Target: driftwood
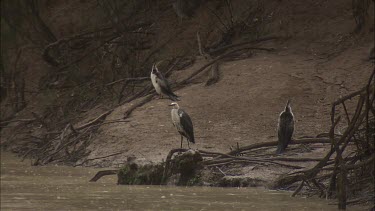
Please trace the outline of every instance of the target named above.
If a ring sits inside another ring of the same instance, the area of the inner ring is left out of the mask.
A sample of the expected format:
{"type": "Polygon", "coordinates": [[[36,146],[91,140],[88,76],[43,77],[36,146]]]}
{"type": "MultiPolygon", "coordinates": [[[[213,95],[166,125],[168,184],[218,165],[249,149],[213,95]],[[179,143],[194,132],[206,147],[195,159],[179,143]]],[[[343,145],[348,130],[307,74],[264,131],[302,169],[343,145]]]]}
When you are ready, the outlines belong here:
{"type": "MultiPolygon", "coordinates": [[[[277,146],[278,144],[277,140],[272,142],[268,142],[258,143],[243,147],[240,148],[232,151],[227,154],[231,155],[235,155],[247,151],[259,148],[266,147],[277,146]]],[[[306,138],[302,139],[292,139],[292,142],[288,144],[290,145],[301,144],[306,144],[325,143],[330,143],[330,139],[324,138],[306,138]]]]}
{"type": "Polygon", "coordinates": [[[90,182],[94,182],[98,181],[101,177],[109,175],[114,175],[118,174],[118,171],[120,170],[104,170],[97,172],[95,176],[91,179],[90,178],[90,182]]]}

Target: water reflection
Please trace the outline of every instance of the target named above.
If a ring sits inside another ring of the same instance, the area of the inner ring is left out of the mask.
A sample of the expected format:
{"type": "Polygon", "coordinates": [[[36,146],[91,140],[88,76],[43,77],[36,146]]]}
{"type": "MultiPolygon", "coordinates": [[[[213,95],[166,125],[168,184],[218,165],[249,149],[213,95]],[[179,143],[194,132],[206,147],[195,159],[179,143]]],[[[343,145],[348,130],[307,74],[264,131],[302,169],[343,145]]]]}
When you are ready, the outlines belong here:
{"type": "Polygon", "coordinates": [[[116,186],[116,176],[106,176],[94,184],[87,181],[96,173],[97,169],[64,167],[65,166],[51,166],[33,167],[27,162],[21,162],[8,153],[2,152],[1,159],[1,210],[117,210],[234,210],[338,210],[333,206],[329,206],[325,200],[317,199],[290,198],[290,193],[275,191],[269,191],[258,188],[220,188],[198,187],[175,187],[153,186],[116,186]]]}

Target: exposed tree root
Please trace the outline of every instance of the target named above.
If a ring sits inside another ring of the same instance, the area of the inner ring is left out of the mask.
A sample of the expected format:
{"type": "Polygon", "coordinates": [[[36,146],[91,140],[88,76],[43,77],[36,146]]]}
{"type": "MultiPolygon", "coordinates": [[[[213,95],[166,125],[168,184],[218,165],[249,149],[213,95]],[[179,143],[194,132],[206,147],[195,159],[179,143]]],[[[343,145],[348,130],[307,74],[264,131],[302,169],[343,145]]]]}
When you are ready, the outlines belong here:
{"type": "MultiPolygon", "coordinates": [[[[274,184],[275,188],[287,187],[296,182],[301,182],[299,186],[292,195],[296,195],[300,191],[307,181],[311,181],[320,192],[320,197],[324,197],[329,198],[335,195],[337,196],[339,209],[345,209],[348,202],[348,198],[355,197],[349,194],[351,189],[358,189],[364,191],[369,185],[374,186],[375,142],[375,118],[373,112],[371,117],[371,111],[375,108],[373,102],[375,95],[374,70],[371,75],[367,86],[355,92],[349,94],[335,101],[332,105],[331,120],[332,124],[329,136],[331,140],[331,149],[321,161],[316,164],[313,168],[280,177],[274,184]],[[334,130],[340,118],[335,119],[336,106],[342,104],[345,112],[347,121],[349,125],[342,136],[338,139],[334,137],[334,130]],[[359,97],[356,109],[352,118],[349,117],[345,102],[355,97],[359,97]],[[348,157],[344,159],[343,154],[347,148],[348,144],[353,141],[355,133],[357,137],[355,140],[357,148],[354,152],[355,156],[348,157]],[[336,153],[334,167],[328,167],[330,157],[336,153]],[[372,184],[367,184],[359,187],[355,181],[363,179],[372,184]]],[[[375,192],[369,193],[373,199],[375,192]]]]}
{"type": "Polygon", "coordinates": [[[145,97],[141,100],[135,103],[129,108],[125,111],[123,119],[124,119],[128,118],[133,111],[137,108],[143,105],[152,100],[152,99],[154,95],[155,94],[151,94],[145,97]]]}

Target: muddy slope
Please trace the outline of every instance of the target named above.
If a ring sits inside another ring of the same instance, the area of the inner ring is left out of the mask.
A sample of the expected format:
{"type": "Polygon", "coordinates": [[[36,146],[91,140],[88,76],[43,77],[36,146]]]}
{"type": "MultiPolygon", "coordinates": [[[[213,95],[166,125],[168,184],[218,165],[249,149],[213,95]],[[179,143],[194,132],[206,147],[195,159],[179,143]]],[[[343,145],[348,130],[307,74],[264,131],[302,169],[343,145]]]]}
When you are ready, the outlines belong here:
{"type": "MultiPolygon", "coordinates": [[[[226,152],[237,143],[242,146],[260,142],[276,140],[276,132],[277,118],[287,99],[292,99],[292,108],[296,118],[296,128],[294,137],[313,136],[328,131],[329,121],[330,103],[339,97],[356,90],[364,85],[374,67],[366,58],[373,43],[373,23],[360,34],[353,34],[353,23],[350,1],[336,2],[318,2],[312,1],[307,3],[290,3],[290,7],[279,10],[276,14],[282,17],[280,22],[288,22],[288,30],[280,29],[278,25],[273,28],[274,32],[287,33],[292,37],[285,41],[269,42],[263,46],[273,47],[277,50],[271,53],[255,52],[251,58],[238,61],[222,62],[220,66],[221,80],[216,84],[209,87],[203,86],[207,76],[203,75],[195,83],[176,92],[181,98],[180,106],[191,115],[194,124],[197,143],[192,148],[222,152],[226,152]]],[[[123,162],[130,156],[138,157],[138,161],[157,162],[163,160],[170,149],[179,147],[180,138],[170,120],[169,100],[155,98],[149,103],[135,110],[127,123],[117,123],[102,126],[90,147],[91,153],[88,158],[93,158],[123,150],[121,155],[91,162],[90,165],[115,166],[123,162]]],[[[204,59],[198,59],[194,66],[186,70],[176,71],[171,77],[171,81],[178,81],[204,64],[204,59]]],[[[107,119],[120,119],[128,104],[116,109],[107,119]]]]}
{"type": "MultiPolygon", "coordinates": [[[[197,142],[192,148],[218,152],[226,152],[237,143],[241,146],[268,141],[275,141],[277,119],[287,100],[291,99],[293,112],[296,118],[296,128],[294,137],[311,136],[328,131],[330,105],[335,99],[358,89],[364,85],[374,67],[373,63],[367,60],[370,49],[374,44],[374,3],[370,4],[367,23],[360,32],[354,33],[355,23],[353,18],[351,0],[333,1],[277,1],[272,0],[264,2],[265,25],[259,37],[274,35],[284,39],[262,43],[261,47],[275,48],[272,52],[253,51],[251,57],[241,60],[219,62],[220,80],[212,86],[205,86],[208,75],[203,73],[190,84],[175,92],[181,97],[180,105],[192,118],[197,142]]],[[[109,166],[116,167],[123,164],[129,157],[136,157],[137,163],[161,162],[170,150],[180,146],[180,138],[170,120],[169,100],[155,98],[149,102],[133,111],[127,121],[101,125],[97,132],[90,134],[90,143],[86,151],[88,155],[77,162],[79,164],[88,159],[84,164],[88,166],[109,166]],[[98,159],[118,152],[122,153],[102,159],[98,159]]],[[[46,112],[45,116],[57,116],[62,119],[60,129],[63,130],[67,123],[82,125],[113,108],[118,100],[101,98],[98,102],[96,96],[103,89],[87,87],[88,91],[78,88],[72,90],[61,87],[57,91],[52,89],[43,94],[29,95],[25,98],[29,101],[26,108],[15,115],[18,119],[26,119],[34,118],[30,112],[42,113],[50,108],[55,108],[64,103],[64,108],[52,114],[46,112]],[[71,111],[69,102],[82,91],[80,102],[90,109],[71,111]]],[[[165,11],[153,11],[153,15],[160,12],[156,27],[157,38],[154,44],[159,46],[169,36],[178,30],[183,32],[167,46],[167,52],[177,54],[185,50],[197,57],[193,66],[182,70],[174,70],[169,79],[174,83],[182,80],[207,62],[199,56],[196,41],[196,31],[201,30],[203,34],[210,30],[218,30],[219,26],[207,29],[208,25],[221,26],[214,16],[201,7],[191,19],[178,20],[170,6],[165,11]]],[[[55,4],[45,15],[56,14],[50,21],[51,28],[60,37],[67,37],[85,26],[82,22],[77,21],[76,27],[67,32],[72,17],[87,13],[86,18],[91,17],[97,1],[87,1],[82,10],[74,10],[77,14],[68,11],[75,9],[75,4],[63,5],[55,4]]],[[[38,136],[49,132],[38,122],[34,121],[31,125],[20,122],[13,123],[1,130],[1,143],[7,145],[13,151],[24,153],[30,149],[23,149],[23,140],[31,135],[38,136]]],[[[37,89],[40,77],[52,70],[41,60],[40,56],[32,62],[27,62],[26,88],[37,89]]],[[[106,117],[106,121],[122,119],[126,109],[136,102],[132,102],[115,108],[111,114],[106,117]]],[[[84,70],[90,70],[94,59],[85,61],[80,67],[84,70]]],[[[234,37],[234,43],[246,36],[241,34],[234,37]]],[[[237,8],[241,8],[241,0],[232,4],[237,8]]],[[[154,59],[163,59],[167,56],[160,53],[154,59]]],[[[314,152],[319,156],[323,150],[314,152]]],[[[355,105],[347,105],[349,109],[355,105]]],[[[254,17],[253,22],[259,21],[254,17]]],[[[166,9],[168,4],[164,1],[166,9]]]]}

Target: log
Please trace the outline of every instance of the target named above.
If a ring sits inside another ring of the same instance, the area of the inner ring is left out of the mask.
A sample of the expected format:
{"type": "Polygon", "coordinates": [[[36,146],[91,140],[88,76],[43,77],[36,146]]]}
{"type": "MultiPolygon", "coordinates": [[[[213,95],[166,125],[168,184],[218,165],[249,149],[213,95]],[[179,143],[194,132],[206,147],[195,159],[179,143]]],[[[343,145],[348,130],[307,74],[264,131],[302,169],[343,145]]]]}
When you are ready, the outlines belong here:
{"type": "Polygon", "coordinates": [[[109,175],[113,175],[117,174],[119,170],[105,170],[97,172],[95,176],[92,178],[91,178],[89,182],[94,182],[98,181],[101,177],[109,175]]]}
{"type": "MultiPolygon", "coordinates": [[[[271,142],[266,142],[253,144],[248,146],[242,147],[236,150],[235,150],[232,151],[226,154],[230,155],[235,155],[245,151],[248,151],[254,149],[265,147],[277,146],[278,145],[278,141],[275,141],[271,142]]],[[[302,139],[292,139],[292,141],[289,145],[304,144],[327,143],[331,143],[329,138],[304,138],[302,139]]]]}

